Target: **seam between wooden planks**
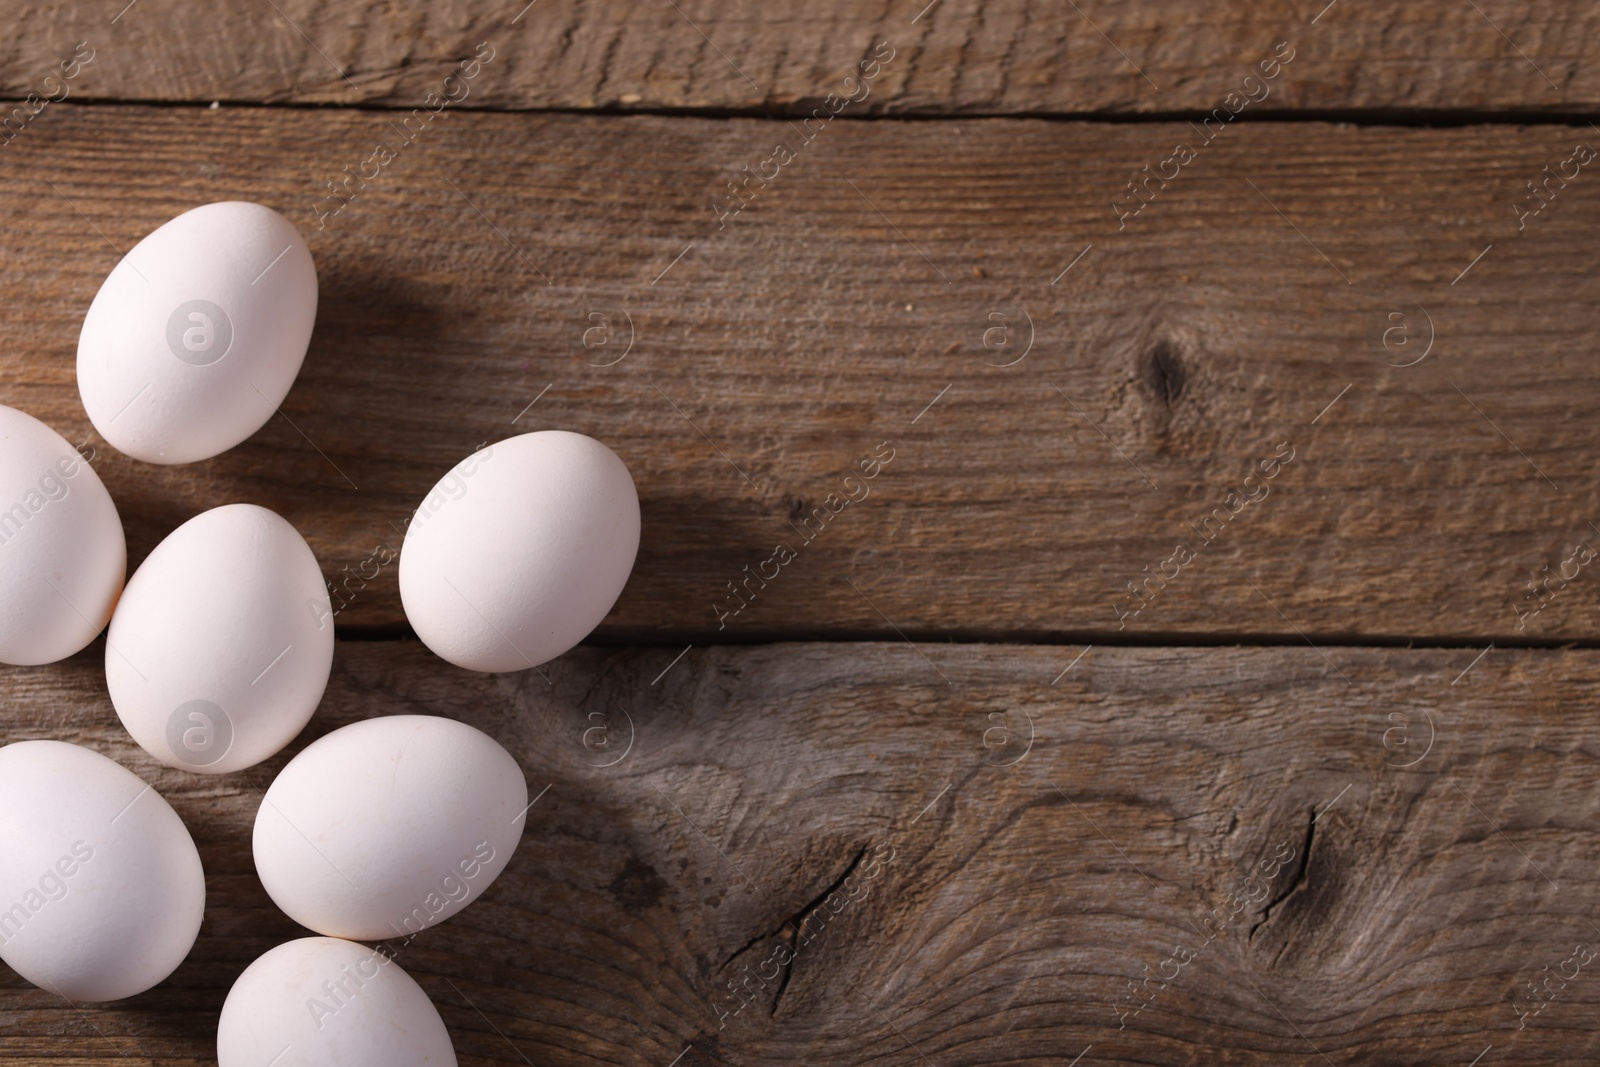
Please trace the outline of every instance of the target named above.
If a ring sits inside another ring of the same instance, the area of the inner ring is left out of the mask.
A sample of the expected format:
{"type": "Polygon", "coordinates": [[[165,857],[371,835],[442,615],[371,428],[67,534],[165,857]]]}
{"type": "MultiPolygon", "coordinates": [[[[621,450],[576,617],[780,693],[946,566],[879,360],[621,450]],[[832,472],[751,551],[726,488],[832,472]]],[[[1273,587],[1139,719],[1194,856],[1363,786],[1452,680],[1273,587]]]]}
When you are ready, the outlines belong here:
{"type": "MultiPolygon", "coordinates": [[[[1337,109],[1309,108],[1259,109],[1236,115],[1228,124],[1332,124],[1377,128],[1453,129],[1474,126],[1537,126],[1594,127],[1600,123],[1600,111],[1547,109],[1365,108],[1337,109]]],[[[840,112],[831,119],[851,123],[1021,120],[1106,125],[1196,123],[1214,114],[1212,110],[1129,111],[985,110],[940,111],[926,110],[840,112]]],[[[451,106],[452,113],[490,114],[567,115],[622,118],[651,117],[715,120],[745,119],[783,121],[811,114],[817,99],[802,98],[787,106],[712,107],[632,106],[451,106]]],[[[210,109],[215,105],[232,108],[289,111],[399,113],[414,111],[414,103],[357,102],[342,104],[291,101],[279,102],[229,98],[182,100],[77,95],[54,105],[63,108],[96,108],[210,109]]],[[[17,103],[27,95],[0,91],[0,102],[17,103]]]]}
{"type": "MultiPolygon", "coordinates": [[[[911,630],[895,633],[839,628],[817,628],[790,631],[752,630],[731,638],[725,631],[676,628],[647,631],[621,630],[593,633],[580,644],[589,647],[678,649],[687,643],[696,648],[754,646],[793,643],[851,644],[903,644],[907,639],[917,644],[1132,648],[1236,648],[1319,647],[1423,650],[1494,649],[1521,651],[1600,650],[1600,637],[1564,638],[1535,638],[1489,635],[1410,635],[1247,632],[1231,633],[1196,633],[1174,632],[1138,635],[1094,631],[1059,633],[911,630]]],[[[336,641],[375,643],[419,640],[413,631],[402,623],[385,625],[336,627],[336,641]]]]}

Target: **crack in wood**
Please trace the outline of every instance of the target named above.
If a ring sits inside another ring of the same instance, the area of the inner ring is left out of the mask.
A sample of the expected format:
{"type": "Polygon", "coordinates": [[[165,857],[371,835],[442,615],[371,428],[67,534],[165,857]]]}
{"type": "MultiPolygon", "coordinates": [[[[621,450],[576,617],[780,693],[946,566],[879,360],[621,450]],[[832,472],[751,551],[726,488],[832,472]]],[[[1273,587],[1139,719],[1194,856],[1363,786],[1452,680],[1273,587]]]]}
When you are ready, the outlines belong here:
{"type": "Polygon", "coordinates": [[[817,896],[797,912],[781,927],[796,950],[782,966],[777,988],[770,1011],[771,1016],[776,1017],[782,999],[791,980],[794,962],[798,957],[798,935],[809,919],[833,893],[837,892],[859,868],[868,850],[864,845],[857,852],[840,876],[817,896]]]}
{"type": "Polygon", "coordinates": [[[780,965],[776,988],[769,1009],[769,1014],[775,1018],[792,976],[793,965],[803,944],[798,937],[808,921],[824,904],[860,867],[868,850],[868,846],[861,846],[840,875],[819,893],[776,927],[755,935],[731,954],[720,969],[725,970],[741,956],[763,941],[777,939],[790,949],[789,958],[780,965]]]}

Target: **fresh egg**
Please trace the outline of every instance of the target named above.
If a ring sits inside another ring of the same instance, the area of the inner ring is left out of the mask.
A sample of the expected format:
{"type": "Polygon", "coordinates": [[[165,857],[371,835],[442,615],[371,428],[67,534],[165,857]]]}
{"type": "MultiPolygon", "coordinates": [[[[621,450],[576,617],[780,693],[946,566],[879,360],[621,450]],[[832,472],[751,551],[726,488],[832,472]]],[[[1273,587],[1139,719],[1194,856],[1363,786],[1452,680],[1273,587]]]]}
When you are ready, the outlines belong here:
{"type": "Polygon", "coordinates": [[[455,1067],[457,1062],[446,1027],[424,990],[383,951],[349,941],[323,937],[310,937],[279,945],[256,960],[237,979],[224,1002],[218,1026],[218,1067],[385,1067],[455,1067]]]}
{"type": "Polygon", "coordinates": [[[309,745],[284,767],[265,794],[254,825],[253,846],[257,871],[269,895],[291,919],[323,935],[359,940],[374,940],[414,934],[454,915],[480,896],[504,868],[519,842],[528,805],[526,781],[515,759],[491,737],[459,721],[430,716],[398,715],[363,720],[333,731],[309,745]]]}
{"type": "Polygon", "coordinates": [[[28,982],[73,1001],[105,1002],[133,996],[161,982],[180,965],[195,942],[204,912],[205,882],[198,852],[180,817],[152,787],[117,763],[86,748],[53,740],[20,741],[0,749],[0,957],[28,982]]]}
{"type": "Polygon", "coordinates": [[[331,671],[335,632],[327,590],[313,552],[290,523],[265,507],[235,503],[201,513],[174,530],[151,553],[128,582],[109,625],[105,658],[107,686],[116,712],[131,735],[151,756],[171,766],[204,773],[223,773],[249,767],[277,753],[303,729],[320,702],[331,671]]]}
{"type": "Polygon", "coordinates": [[[91,303],[81,330],[77,356],[78,386],[84,406],[97,431],[118,450],[145,462],[168,464],[190,462],[217,455],[249,437],[272,416],[294,382],[309,343],[317,306],[317,279],[309,248],[294,226],[279,213],[260,204],[236,201],[207,204],[179,215],[143,238],[113,269],[91,303]]]}
{"type": "Polygon", "coordinates": [[[127,571],[124,530],[114,503],[96,473],[65,439],[41,421],[13,408],[0,406],[0,663],[32,666],[59,660],[80,651],[100,632],[111,615],[127,571]]]}
{"type": "Polygon", "coordinates": [[[636,557],[640,533],[640,510],[634,483],[623,461],[609,447],[585,435],[552,429],[505,439],[466,458],[435,486],[415,512],[406,533],[399,563],[399,585],[406,617],[422,641],[439,656],[459,666],[485,673],[532,669],[570,650],[599,624],[620,596],[636,557]]]}

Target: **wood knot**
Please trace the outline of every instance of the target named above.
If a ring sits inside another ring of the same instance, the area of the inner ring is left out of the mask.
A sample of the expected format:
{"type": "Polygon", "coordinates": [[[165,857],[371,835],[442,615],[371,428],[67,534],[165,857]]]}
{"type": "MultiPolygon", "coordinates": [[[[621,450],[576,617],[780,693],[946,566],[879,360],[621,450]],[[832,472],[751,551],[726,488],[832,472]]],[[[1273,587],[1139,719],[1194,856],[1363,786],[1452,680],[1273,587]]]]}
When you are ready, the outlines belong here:
{"type": "Polygon", "coordinates": [[[620,872],[607,887],[612,897],[632,912],[648,910],[659,904],[667,892],[668,886],[655,869],[634,856],[629,856],[620,872]]]}
{"type": "Polygon", "coordinates": [[[1175,348],[1163,339],[1155,343],[1145,358],[1143,368],[1143,380],[1154,396],[1170,409],[1181,396],[1186,383],[1187,374],[1183,362],[1175,348]]]}

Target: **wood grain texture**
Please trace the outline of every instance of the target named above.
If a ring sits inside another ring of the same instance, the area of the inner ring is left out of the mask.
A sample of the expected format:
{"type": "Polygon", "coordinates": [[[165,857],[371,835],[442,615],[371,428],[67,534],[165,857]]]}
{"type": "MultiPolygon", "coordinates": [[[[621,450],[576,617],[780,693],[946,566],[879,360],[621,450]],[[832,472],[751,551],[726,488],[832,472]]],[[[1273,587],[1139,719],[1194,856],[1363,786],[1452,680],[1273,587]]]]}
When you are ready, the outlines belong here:
{"type": "Polygon", "coordinates": [[[81,316],[120,252],[179,211],[206,201],[247,197],[281,208],[309,235],[323,294],[308,362],[280,414],[245,444],[211,461],[172,469],[134,463],[99,443],[95,462],[124,513],[134,562],[189,515],[239,499],[276,508],[305,534],[341,595],[340,625],[401,625],[395,568],[379,564],[434,481],[476,446],[517,432],[556,427],[590,433],[617,449],[635,475],[645,509],[642,555],[601,639],[659,642],[908,633],[1162,640],[1171,635],[1540,641],[1600,638],[1600,603],[1579,557],[1595,534],[1600,387],[1594,361],[1600,187],[1585,169],[1520,225],[1514,205],[1545,166],[1563,167],[1583,134],[1552,127],[1427,130],[1246,123],[1204,145],[1188,124],[1081,124],[1026,120],[829,124],[805,145],[788,122],[445,112],[319,229],[326,180],[396,134],[383,113],[58,106],[3,151],[0,208],[9,253],[0,264],[0,398],[95,446],[75,388],[73,355],[81,316]],[[798,153],[738,214],[721,218],[730,177],[787,137],[798,153]],[[1131,219],[1128,179],[1191,140],[1198,156],[1131,219]],[[876,453],[893,458],[870,483],[848,477],[876,453]]]}
{"type": "Polygon", "coordinates": [[[830,0],[801,7],[750,0],[723,3],[607,0],[503,0],[492,4],[399,2],[331,4],[286,0],[195,9],[177,0],[46,3],[7,3],[0,57],[5,93],[23,98],[81,41],[91,42],[96,58],[71,85],[81,99],[419,105],[461,60],[489,41],[498,56],[471,89],[470,105],[494,108],[702,108],[810,112],[881,41],[893,42],[898,56],[860,113],[1126,113],[1210,110],[1277,41],[1292,40],[1302,57],[1271,102],[1275,108],[1593,111],[1600,102],[1600,11],[1555,0],[1392,3],[1209,3],[1193,0],[1066,4],[1035,0],[910,0],[873,4],[830,0]]]}
{"type": "Polygon", "coordinates": [[[249,961],[299,930],[273,907],[256,880],[247,842],[262,789],[304,741],[357,718],[401,712],[446,714],[484,728],[516,754],[538,799],[512,864],[476,904],[399,949],[398,959],[440,1006],[463,1064],[622,1065],[713,1064],[1064,1064],[1092,1045],[1081,1064],[1462,1063],[1494,1045],[1479,1066],[1591,1062],[1600,1049],[1594,976],[1580,973],[1519,1031],[1514,1003],[1596,933],[1596,752],[1585,709],[1594,706],[1600,654],[1498,649],[1473,665],[1468,650],[1278,649],[1095,649],[1052,684],[1077,650],[1020,646],[785,645],[694,650],[658,679],[673,653],[657,649],[585,649],[536,674],[481,676],[450,669],[413,642],[341,643],[327,699],[305,738],[266,765],[219,779],[158,768],[131,745],[107,704],[96,655],[5,676],[4,739],[72,738],[123,762],[157,786],[191,826],[206,866],[210,902],[196,951],[166,984],[121,1004],[78,1011],[6,974],[0,981],[0,1054],[12,1063],[207,1063],[224,994],[249,961]],[[1127,990],[1148,968],[1172,977],[1136,1015],[1127,990]],[[728,986],[758,972],[741,1011],[728,986]],[[1176,945],[1195,954],[1173,977],[1176,945]],[[787,966],[776,946],[801,939],[787,966]]]}

